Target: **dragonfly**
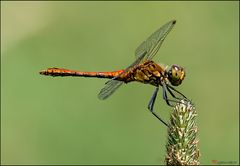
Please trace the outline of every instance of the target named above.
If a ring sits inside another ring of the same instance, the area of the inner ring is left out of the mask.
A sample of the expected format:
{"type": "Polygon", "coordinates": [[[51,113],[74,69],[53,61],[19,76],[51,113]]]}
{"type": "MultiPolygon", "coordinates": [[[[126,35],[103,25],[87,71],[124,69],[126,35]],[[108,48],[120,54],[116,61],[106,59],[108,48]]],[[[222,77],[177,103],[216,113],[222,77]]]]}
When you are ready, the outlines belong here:
{"type": "Polygon", "coordinates": [[[160,87],[162,87],[162,96],[167,105],[174,107],[173,103],[181,100],[182,99],[187,99],[187,97],[173,87],[175,86],[179,86],[185,78],[186,73],[183,67],[175,64],[168,66],[159,65],[152,60],[157,53],[163,42],[176,23],[176,20],[171,20],[158,29],[139,45],[135,51],[135,60],[130,66],[125,69],[118,70],[109,72],[86,72],[61,68],[49,68],[45,70],[40,71],[40,75],[53,76],[53,77],[58,76],[66,77],[64,76],[83,77],[90,77],[105,78],[109,79],[105,84],[98,95],[98,98],[102,100],[106,99],[114,93],[121,85],[125,83],[129,83],[134,81],[142,83],[147,84],[153,85],[155,88],[154,92],[149,102],[148,107],[149,111],[159,120],[165,125],[168,126],[168,124],[159,116],[155,113],[154,108],[155,101],[160,87]],[[167,98],[169,93],[173,98],[167,98]]]}

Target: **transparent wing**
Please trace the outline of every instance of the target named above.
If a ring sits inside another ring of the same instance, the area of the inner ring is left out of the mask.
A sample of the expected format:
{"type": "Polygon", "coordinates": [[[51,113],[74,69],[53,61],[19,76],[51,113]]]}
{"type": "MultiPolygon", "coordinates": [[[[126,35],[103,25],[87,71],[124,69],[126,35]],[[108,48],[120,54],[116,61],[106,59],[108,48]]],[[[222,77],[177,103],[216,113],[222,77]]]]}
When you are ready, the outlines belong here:
{"type": "Polygon", "coordinates": [[[144,53],[138,57],[137,58],[131,65],[126,68],[124,72],[113,78],[114,79],[118,77],[126,72],[130,69],[138,64],[144,59],[146,52],[144,53]]]}
{"type": "Polygon", "coordinates": [[[107,98],[115,92],[123,83],[124,82],[116,80],[118,77],[125,73],[131,68],[140,62],[144,56],[144,54],[141,56],[133,62],[130,66],[125,69],[125,71],[118,75],[113,78],[105,83],[106,85],[103,87],[98,95],[98,98],[102,100],[106,99],[107,98]]]}
{"type": "Polygon", "coordinates": [[[172,20],[164,25],[156,31],[143,42],[138,47],[135,52],[136,59],[139,59],[137,58],[142,57],[142,60],[149,60],[153,58],[158,51],[160,47],[167,35],[171,30],[175,24],[176,22],[176,20],[172,20]],[[141,56],[144,55],[144,57],[141,56]]]}
{"type": "Polygon", "coordinates": [[[158,51],[162,43],[167,35],[173,27],[176,22],[177,21],[173,20],[164,25],[155,32],[142,43],[141,44],[136,50],[135,53],[136,59],[130,66],[125,69],[125,71],[113,78],[105,83],[106,84],[103,89],[102,88],[99,94],[98,93],[98,98],[102,100],[106,99],[107,98],[115,92],[123,83],[124,82],[116,80],[118,77],[125,73],[130,69],[136,65],[140,63],[144,60],[149,60],[153,58],[154,56],[158,51]]]}
{"type": "Polygon", "coordinates": [[[103,89],[102,88],[99,94],[98,93],[98,98],[102,100],[103,100],[107,98],[115,92],[123,83],[122,81],[119,81],[111,79],[111,80],[108,81],[104,84],[106,84],[103,89]]]}

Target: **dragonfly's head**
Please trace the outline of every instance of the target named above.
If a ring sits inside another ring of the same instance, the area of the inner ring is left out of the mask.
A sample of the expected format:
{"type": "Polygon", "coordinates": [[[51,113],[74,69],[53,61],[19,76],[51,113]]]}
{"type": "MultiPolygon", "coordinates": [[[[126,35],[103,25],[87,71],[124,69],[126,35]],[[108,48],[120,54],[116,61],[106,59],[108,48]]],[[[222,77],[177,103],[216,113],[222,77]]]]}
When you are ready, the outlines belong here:
{"type": "Polygon", "coordinates": [[[184,79],[186,73],[185,72],[183,68],[177,65],[172,65],[167,71],[168,79],[173,86],[177,86],[181,84],[184,79]]]}

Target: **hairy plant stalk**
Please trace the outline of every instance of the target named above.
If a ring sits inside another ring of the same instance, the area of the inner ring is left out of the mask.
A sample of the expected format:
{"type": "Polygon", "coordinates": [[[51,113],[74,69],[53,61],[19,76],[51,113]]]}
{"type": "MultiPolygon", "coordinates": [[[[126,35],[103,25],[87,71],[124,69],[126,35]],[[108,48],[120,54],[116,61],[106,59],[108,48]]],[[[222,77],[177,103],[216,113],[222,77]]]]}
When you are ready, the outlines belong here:
{"type": "Polygon", "coordinates": [[[167,152],[165,159],[166,164],[169,165],[198,165],[200,164],[199,160],[199,156],[198,141],[196,137],[197,135],[196,117],[197,115],[195,108],[191,102],[185,100],[181,100],[180,102],[176,104],[170,118],[170,122],[168,130],[168,141],[166,146],[167,152]]]}

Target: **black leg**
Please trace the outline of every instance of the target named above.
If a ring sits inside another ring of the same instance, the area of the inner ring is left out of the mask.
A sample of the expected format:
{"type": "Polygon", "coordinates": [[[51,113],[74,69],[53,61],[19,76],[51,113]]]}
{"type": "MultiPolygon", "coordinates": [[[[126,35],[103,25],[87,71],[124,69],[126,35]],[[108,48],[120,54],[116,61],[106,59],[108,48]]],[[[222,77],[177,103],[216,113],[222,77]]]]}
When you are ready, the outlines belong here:
{"type": "MultiPolygon", "coordinates": [[[[174,107],[175,106],[169,103],[171,102],[176,102],[177,104],[178,101],[170,99],[168,99],[167,95],[167,91],[166,84],[164,84],[162,85],[163,91],[163,99],[166,101],[167,105],[172,106],[170,107],[174,107]]],[[[172,95],[172,94],[171,93],[171,95],[172,95]]],[[[174,95],[174,94],[173,93],[173,95],[174,95]]]]}
{"type": "Polygon", "coordinates": [[[170,88],[171,89],[179,94],[186,99],[187,99],[187,97],[177,90],[170,85],[168,84],[166,85],[168,89],[170,88]]]}
{"type": "Polygon", "coordinates": [[[173,100],[171,100],[169,101],[175,102],[179,102],[180,100],[184,100],[189,101],[189,99],[188,99],[181,93],[174,88],[167,84],[166,83],[166,87],[168,91],[171,95],[173,98],[177,99],[177,101],[173,100]],[[182,96],[184,98],[177,97],[175,96],[173,92],[172,92],[170,88],[171,88],[176,92],[182,96]]]}
{"type": "Polygon", "coordinates": [[[148,105],[148,108],[151,113],[159,120],[165,125],[168,127],[170,126],[161,118],[155,113],[153,109],[154,107],[155,101],[158,93],[159,87],[157,87],[154,92],[148,105]]]}
{"type": "Polygon", "coordinates": [[[165,84],[163,84],[162,88],[163,92],[162,90],[163,95],[162,93],[163,97],[163,99],[166,101],[167,105],[171,106],[173,105],[170,105],[170,104],[167,97],[166,88],[165,84]]]}
{"type": "Polygon", "coordinates": [[[176,99],[181,100],[181,98],[175,96],[174,94],[168,86],[166,84],[166,87],[168,91],[171,95],[172,97],[176,99]]]}
{"type": "Polygon", "coordinates": [[[155,111],[151,111],[154,116],[159,120],[166,126],[169,127],[169,125],[156,114],[153,112],[155,111]]]}
{"type": "Polygon", "coordinates": [[[157,87],[154,92],[152,96],[150,102],[149,100],[148,108],[152,113],[151,109],[152,111],[153,109],[158,92],[159,88],[160,87],[157,87]]]}

